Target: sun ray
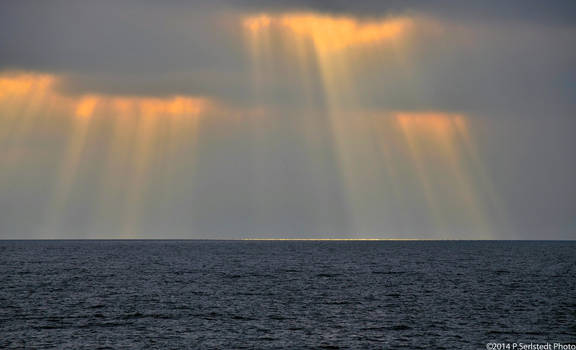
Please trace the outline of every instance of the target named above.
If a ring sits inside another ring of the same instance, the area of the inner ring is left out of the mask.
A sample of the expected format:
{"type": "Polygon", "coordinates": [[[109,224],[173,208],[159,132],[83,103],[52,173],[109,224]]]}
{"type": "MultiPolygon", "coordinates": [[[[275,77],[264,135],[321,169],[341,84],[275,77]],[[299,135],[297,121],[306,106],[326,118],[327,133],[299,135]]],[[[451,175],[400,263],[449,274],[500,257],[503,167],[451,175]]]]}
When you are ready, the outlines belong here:
{"type": "MultiPolygon", "coordinates": [[[[363,157],[369,158],[374,151],[371,143],[367,142],[361,126],[368,121],[357,111],[360,104],[357,87],[359,83],[355,79],[354,64],[371,52],[371,48],[377,46],[393,46],[395,42],[402,41],[413,25],[413,19],[406,17],[400,17],[371,21],[361,21],[351,17],[338,17],[308,13],[262,14],[245,18],[243,24],[250,40],[250,46],[261,47],[265,44],[253,44],[264,38],[272,38],[283,43],[285,48],[280,54],[296,61],[301,71],[301,85],[304,96],[303,100],[312,103],[310,97],[317,85],[322,91],[323,109],[327,116],[326,122],[331,133],[337,162],[342,175],[342,187],[351,219],[356,222],[352,225],[363,232],[361,216],[372,209],[368,208],[372,202],[365,200],[375,189],[367,190],[367,182],[374,183],[375,174],[372,166],[357,160],[363,157]],[[318,77],[314,76],[309,72],[317,72],[318,77]]],[[[252,59],[256,62],[280,59],[268,53],[264,56],[259,52],[252,50],[252,59]]],[[[312,129],[312,122],[304,120],[305,129],[312,129]]],[[[309,139],[310,148],[314,150],[313,141],[309,139]]],[[[262,76],[262,72],[256,72],[255,77],[262,76]]],[[[255,78],[255,84],[260,85],[259,79],[255,78]]]]}
{"type": "MultiPolygon", "coordinates": [[[[394,116],[391,122],[374,121],[374,116],[362,110],[363,102],[360,93],[359,69],[364,69],[363,63],[388,62],[409,71],[408,61],[412,36],[418,26],[429,23],[419,18],[403,16],[367,20],[344,16],[335,16],[313,13],[278,13],[249,16],[242,20],[255,69],[254,85],[264,91],[264,76],[274,76],[268,68],[272,61],[289,60],[297,63],[300,68],[300,85],[305,96],[301,99],[311,106],[315,86],[321,87],[323,104],[321,108],[325,111],[342,180],[342,187],[355,232],[370,232],[375,225],[365,224],[393,214],[394,201],[403,196],[402,185],[409,182],[401,177],[400,172],[410,171],[419,185],[430,215],[437,226],[436,235],[449,238],[451,224],[460,220],[457,213],[465,212],[471,226],[480,227],[486,234],[490,231],[478,191],[479,183],[470,171],[470,160],[466,158],[472,142],[465,116],[442,113],[401,113],[394,116]],[[408,158],[397,156],[393,152],[403,152],[408,158]],[[370,162],[369,159],[379,159],[381,163],[370,162]],[[435,155],[430,154],[430,148],[434,149],[435,155]]],[[[429,28],[436,33],[440,29],[432,24],[429,28]]],[[[267,96],[263,94],[259,98],[265,100],[267,96]]],[[[309,148],[314,149],[312,140],[309,148]]]]}
{"type": "MultiPolygon", "coordinates": [[[[92,161],[86,151],[96,149],[101,141],[108,154],[103,164],[100,183],[103,188],[93,199],[98,209],[95,218],[111,214],[107,208],[113,208],[126,237],[135,234],[139,228],[139,223],[144,213],[145,197],[151,184],[152,165],[164,156],[163,151],[170,149],[172,153],[184,143],[193,145],[190,140],[195,140],[200,118],[215,111],[213,102],[208,98],[192,96],[150,97],[105,95],[101,94],[65,95],[56,88],[62,77],[55,75],[11,72],[0,75],[0,139],[2,162],[13,161],[11,154],[32,144],[30,138],[39,132],[41,123],[58,123],[64,140],[61,152],[61,159],[52,193],[51,205],[46,210],[46,231],[58,232],[69,218],[71,206],[74,202],[74,192],[85,186],[88,166],[92,161]],[[161,129],[172,130],[168,136],[162,137],[161,129]],[[109,139],[102,141],[102,132],[108,133],[109,139]]],[[[172,154],[168,168],[175,169],[176,155],[172,154]]]]}
{"type": "MultiPolygon", "coordinates": [[[[481,229],[481,232],[474,232],[477,238],[480,233],[487,237],[492,233],[486,211],[477,191],[478,186],[474,174],[470,172],[469,161],[466,157],[466,145],[471,143],[467,124],[463,115],[451,114],[418,112],[402,113],[395,114],[396,122],[405,140],[407,148],[427,201],[428,206],[434,217],[437,228],[437,233],[445,238],[453,238],[454,232],[451,232],[449,222],[453,222],[457,217],[464,218],[471,226],[481,229]],[[460,138],[469,140],[461,143],[460,138]]],[[[465,233],[459,232],[460,236],[465,233]]]]}

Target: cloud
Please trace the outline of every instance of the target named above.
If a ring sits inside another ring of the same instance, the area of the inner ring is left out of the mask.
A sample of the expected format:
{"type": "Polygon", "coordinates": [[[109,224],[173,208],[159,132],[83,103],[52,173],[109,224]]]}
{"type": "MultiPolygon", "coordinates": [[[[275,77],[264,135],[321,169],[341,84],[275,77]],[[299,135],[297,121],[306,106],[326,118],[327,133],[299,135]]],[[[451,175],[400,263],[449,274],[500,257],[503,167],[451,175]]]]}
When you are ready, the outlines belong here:
{"type": "MultiPolygon", "coordinates": [[[[443,33],[435,37],[420,31],[410,58],[412,71],[401,71],[397,62],[387,62],[388,67],[375,67],[361,78],[367,101],[380,101],[392,107],[408,108],[420,105],[436,108],[452,103],[458,108],[476,107],[471,105],[484,102],[489,105],[504,104],[517,105],[519,101],[545,93],[551,104],[569,78],[576,55],[570,44],[575,28],[565,28],[566,18],[575,14],[573,2],[562,1],[553,5],[535,1],[483,2],[439,1],[434,3],[415,1],[363,1],[352,4],[341,1],[285,1],[277,2],[249,1],[221,1],[209,6],[169,0],[161,5],[151,2],[72,2],[59,0],[38,4],[25,1],[3,1],[0,29],[0,44],[4,49],[0,64],[5,69],[35,70],[66,73],[69,79],[66,91],[135,94],[188,94],[209,95],[238,103],[246,103],[251,96],[245,86],[250,84],[250,65],[241,36],[233,31],[240,29],[221,15],[225,11],[308,10],[351,15],[371,13],[371,17],[402,13],[414,13],[444,17],[435,20],[445,27],[443,33]],[[515,22],[483,23],[478,19],[507,19],[506,14],[522,20],[537,21],[537,25],[527,26],[515,22]],[[419,77],[413,80],[402,72],[419,77]],[[470,20],[467,24],[462,24],[462,18],[470,20]]],[[[291,97],[298,87],[290,70],[282,72],[282,66],[275,82],[268,82],[267,89],[276,89],[281,96],[277,101],[291,97]]]]}
{"type": "MultiPolygon", "coordinates": [[[[565,105],[574,99],[574,91],[565,89],[575,74],[576,50],[572,44],[576,31],[568,22],[574,15],[574,2],[509,1],[505,2],[419,1],[365,1],[352,3],[340,1],[219,1],[208,5],[204,2],[166,1],[161,4],[150,1],[101,2],[55,0],[50,2],[4,1],[0,13],[0,45],[3,49],[0,65],[4,70],[29,70],[61,73],[66,79],[62,87],[69,94],[89,92],[134,95],[176,95],[183,94],[209,96],[234,104],[253,104],[253,64],[250,60],[237,14],[272,11],[319,11],[335,15],[358,16],[359,21],[400,14],[411,16],[421,22],[408,39],[410,49],[402,53],[405,59],[366,62],[359,60],[356,74],[359,91],[367,105],[375,108],[404,109],[416,108],[487,111],[517,108],[526,104],[565,105]]],[[[302,84],[293,62],[275,55],[273,72],[268,72],[262,87],[270,98],[265,103],[292,105],[300,103],[302,84]]]]}

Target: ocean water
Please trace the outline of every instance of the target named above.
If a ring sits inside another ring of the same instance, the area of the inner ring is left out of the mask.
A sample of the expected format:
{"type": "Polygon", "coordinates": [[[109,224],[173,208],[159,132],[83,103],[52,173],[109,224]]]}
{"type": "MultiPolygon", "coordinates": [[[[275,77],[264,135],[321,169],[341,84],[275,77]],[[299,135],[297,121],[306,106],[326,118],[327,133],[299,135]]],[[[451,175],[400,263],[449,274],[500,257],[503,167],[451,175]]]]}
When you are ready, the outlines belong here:
{"type": "Polygon", "coordinates": [[[47,349],[244,349],[484,349],[489,342],[576,343],[576,242],[444,241],[377,242],[247,241],[0,241],[0,348],[47,349]]]}

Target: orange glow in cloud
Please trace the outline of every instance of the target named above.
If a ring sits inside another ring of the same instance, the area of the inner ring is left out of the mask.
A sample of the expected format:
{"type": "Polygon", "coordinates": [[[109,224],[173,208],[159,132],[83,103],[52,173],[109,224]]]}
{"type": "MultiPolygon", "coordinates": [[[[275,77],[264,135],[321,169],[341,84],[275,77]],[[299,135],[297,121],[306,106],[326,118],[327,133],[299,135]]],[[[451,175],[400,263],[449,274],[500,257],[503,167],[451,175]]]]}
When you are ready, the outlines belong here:
{"type": "Polygon", "coordinates": [[[458,114],[454,114],[434,112],[414,112],[410,113],[402,112],[395,115],[396,121],[405,135],[408,137],[417,139],[421,142],[431,141],[449,145],[457,141],[455,139],[458,135],[458,130],[464,130],[467,134],[467,126],[464,116],[458,114]]]}
{"type": "Polygon", "coordinates": [[[53,75],[28,73],[10,73],[0,77],[0,99],[8,98],[9,97],[24,96],[36,92],[53,88],[54,85],[57,79],[53,75]]]}
{"type": "Polygon", "coordinates": [[[76,106],[75,113],[76,116],[81,117],[87,118],[91,116],[92,115],[95,108],[99,101],[99,98],[94,96],[88,96],[80,99],[76,106]]]}
{"type": "Polygon", "coordinates": [[[262,14],[245,18],[243,22],[244,26],[254,33],[271,30],[284,30],[298,36],[312,40],[314,44],[324,50],[336,51],[343,49],[398,39],[409,30],[413,22],[410,18],[404,17],[385,19],[378,21],[361,21],[351,17],[337,17],[325,15],[304,13],[294,13],[296,14],[270,15],[262,14]]]}
{"type": "Polygon", "coordinates": [[[256,32],[261,30],[270,26],[272,22],[272,18],[267,15],[263,14],[261,15],[253,16],[246,18],[243,22],[244,26],[250,30],[251,31],[256,32]]]}
{"type": "Polygon", "coordinates": [[[0,103],[5,109],[7,104],[22,104],[31,103],[40,95],[55,102],[60,109],[66,109],[71,111],[67,114],[82,118],[88,118],[100,110],[109,115],[121,115],[129,109],[133,109],[140,112],[160,117],[165,116],[197,116],[209,110],[215,106],[210,99],[204,97],[174,96],[165,98],[133,96],[121,96],[97,94],[90,94],[78,96],[70,96],[59,93],[56,86],[61,79],[55,75],[30,73],[9,73],[4,76],[0,76],[0,103]]]}

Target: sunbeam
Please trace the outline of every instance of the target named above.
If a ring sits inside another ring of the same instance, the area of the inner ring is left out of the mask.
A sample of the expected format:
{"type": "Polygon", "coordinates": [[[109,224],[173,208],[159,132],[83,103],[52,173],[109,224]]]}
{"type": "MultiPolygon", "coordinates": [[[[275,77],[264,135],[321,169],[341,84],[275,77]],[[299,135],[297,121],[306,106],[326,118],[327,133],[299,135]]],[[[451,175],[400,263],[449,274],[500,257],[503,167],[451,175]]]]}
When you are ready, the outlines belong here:
{"type": "MultiPolygon", "coordinates": [[[[2,126],[3,161],[10,161],[10,154],[25,146],[28,139],[39,132],[43,124],[55,123],[65,128],[66,132],[58,131],[64,140],[55,183],[51,203],[46,210],[46,232],[57,232],[73,210],[69,204],[75,191],[81,191],[86,184],[87,171],[96,163],[103,164],[98,173],[89,175],[99,177],[102,190],[93,200],[101,215],[111,214],[108,208],[112,208],[123,224],[119,237],[129,237],[137,232],[139,222],[144,214],[145,199],[151,176],[162,173],[150,168],[154,163],[166,156],[172,160],[163,168],[168,177],[177,162],[174,153],[183,143],[189,143],[196,138],[198,122],[204,116],[215,111],[215,105],[208,99],[200,97],[177,96],[164,98],[89,94],[77,96],[66,95],[59,92],[57,88],[60,78],[54,75],[11,72],[0,78],[0,111],[2,126]],[[98,148],[107,150],[104,159],[94,158],[93,151],[98,148]],[[103,138],[102,132],[110,130],[109,138],[103,138]],[[167,134],[161,130],[168,130],[167,134]]],[[[191,153],[188,162],[194,157],[191,153]]]]}
{"type": "MultiPolygon", "coordinates": [[[[481,233],[483,237],[490,237],[491,232],[488,215],[477,193],[484,190],[470,169],[471,163],[466,155],[472,152],[470,131],[464,115],[452,115],[441,112],[429,113],[414,112],[398,113],[393,111],[383,112],[385,128],[380,125],[375,128],[374,114],[366,110],[361,92],[362,83],[358,73],[374,62],[374,57],[378,56],[385,62],[397,61],[395,66],[402,65],[411,44],[411,39],[417,28],[429,25],[430,21],[409,17],[390,17],[379,20],[363,20],[350,17],[305,13],[261,14],[244,18],[243,23],[254,68],[254,82],[257,100],[267,101],[270,97],[266,87],[270,82],[263,79],[274,79],[278,65],[298,65],[301,96],[300,100],[305,102],[310,110],[317,108],[317,99],[311,97],[320,86],[322,101],[320,107],[327,115],[327,125],[331,132],[339,169],[342,175],[341,187],[345,197],[354,232],[373,232],[384,221],[402,216],[398,211],[411,183],[398,175],[398,169],[409,170],[422,191],[429,216],[436,228],[435,236],[446,238],[452,237],[454,224],[462,229],[468,224],[470,231],[457,233],[472,236],[481,233]]],[[[407,235],[413,231],[406,217],[406,224],[397,226],[396,230],[407,235]]],[[[310,129],[312,121],[303,119],[304,130],[310,129]]]]}

